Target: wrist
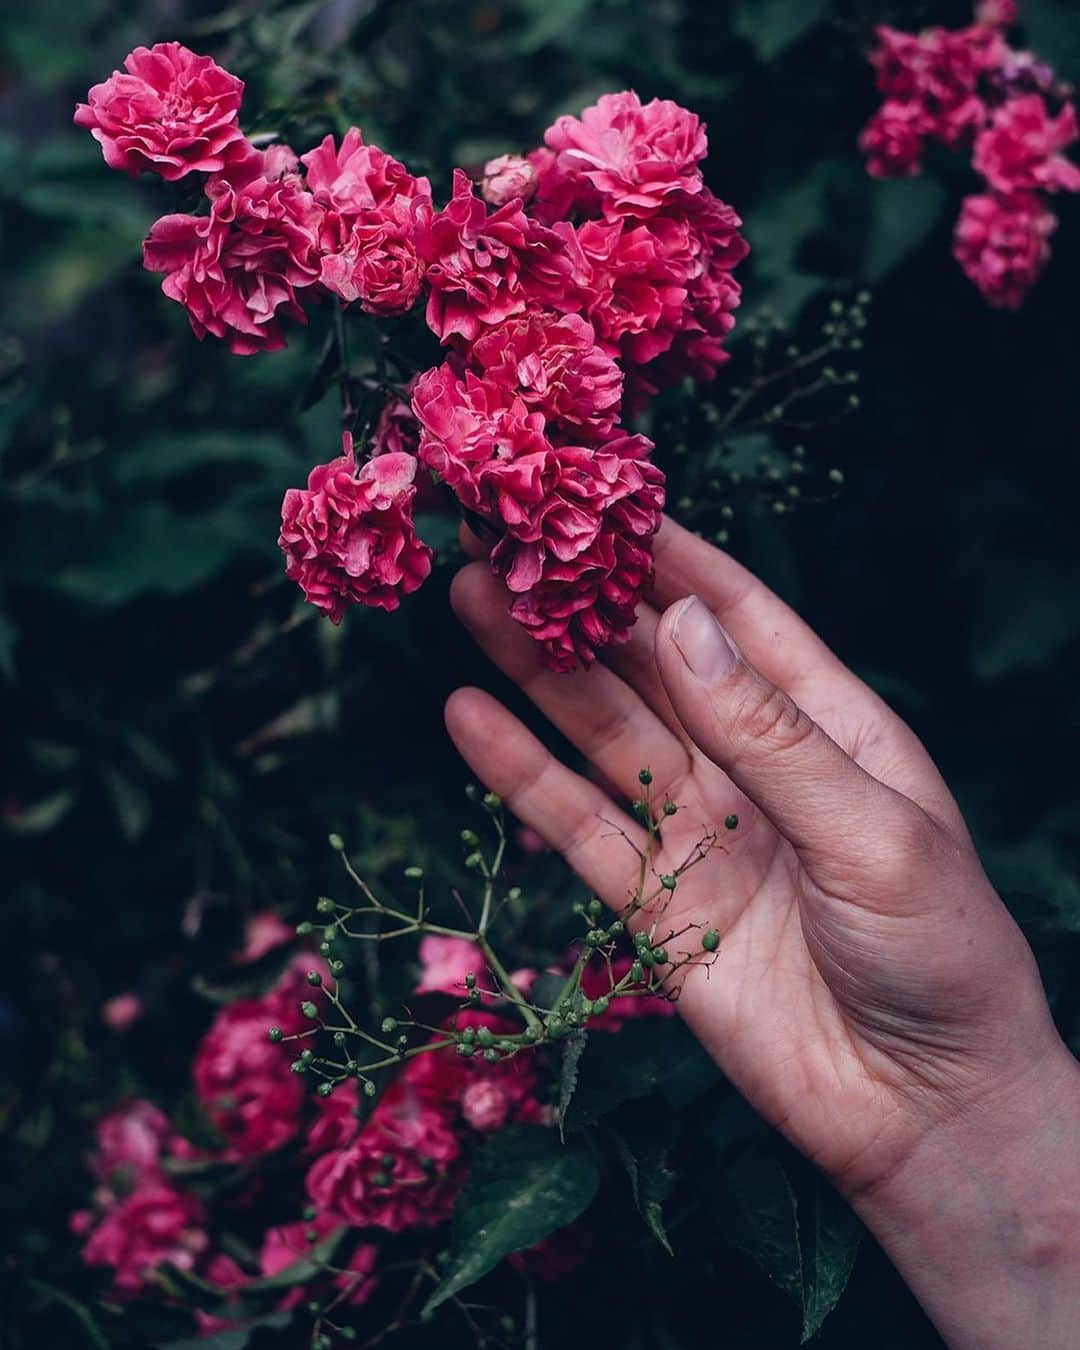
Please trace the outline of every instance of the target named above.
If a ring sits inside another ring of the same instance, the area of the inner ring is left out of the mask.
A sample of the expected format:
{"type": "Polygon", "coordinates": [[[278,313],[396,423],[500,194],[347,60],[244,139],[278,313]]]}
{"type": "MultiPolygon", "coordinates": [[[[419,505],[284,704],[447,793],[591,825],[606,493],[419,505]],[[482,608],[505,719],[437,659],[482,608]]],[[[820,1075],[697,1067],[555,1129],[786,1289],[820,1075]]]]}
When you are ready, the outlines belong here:
{"type": "Polygon", "coordinates": [[[1080,1309],[1080,1092],[1080,1065],[1057,1038],[1048,1051],[1025,1073],[927,1127],[904,1158],[889,1174],[848,1198],[881,1243],[950,1346],[958,1350],[1003,1350],[1024,1344],[1037,1344],[1044,1350],[1062,1350],[1074,1344],[1080,1309]]]}

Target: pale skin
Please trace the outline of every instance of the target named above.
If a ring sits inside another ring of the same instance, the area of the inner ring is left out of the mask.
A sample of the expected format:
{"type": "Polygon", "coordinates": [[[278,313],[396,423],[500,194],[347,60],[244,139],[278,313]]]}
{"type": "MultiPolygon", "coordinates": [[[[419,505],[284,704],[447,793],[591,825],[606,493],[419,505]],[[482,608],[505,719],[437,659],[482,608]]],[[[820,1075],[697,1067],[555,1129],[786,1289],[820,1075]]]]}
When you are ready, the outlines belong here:
{"type": "MultiPolygon", "coordinates": [[[[607,649],[602,665],[567,676],[542,669],[532,640],[507,617],[505,590],[482,562],[468,565],[454,582],[454,606],[483,648],[625,799],[637,797],[642,766],[652,771],[654,800],[674,800],[679,812],[665,822],[656,873],[673,872],[708,831],[719,831],[723,845],[680,877],[664,924],[718,929],[721,949],[712,966],[688,965],[678,1010],[729,1079],[761,1114],[831,1177],[879,1238],[949,1345],[957,1350],[1067,1350],[1080,1342],[1080,1069],[1053,1026],[1031,950],[983,872],[957,805],[919,739],[790,609],[733,559],[666,520],[656,541],[657,583],[628,644],[607,649]],[[722,829],[732,812],[740,818],[735,832],[722,829]]],[[[632,890],[645,831],[601,786],[563,765],[506,709],[478,689],[461,689],[447,702],[447,729],[478,777],[559,852],[599,898],[619,910],[632,890]]]]}

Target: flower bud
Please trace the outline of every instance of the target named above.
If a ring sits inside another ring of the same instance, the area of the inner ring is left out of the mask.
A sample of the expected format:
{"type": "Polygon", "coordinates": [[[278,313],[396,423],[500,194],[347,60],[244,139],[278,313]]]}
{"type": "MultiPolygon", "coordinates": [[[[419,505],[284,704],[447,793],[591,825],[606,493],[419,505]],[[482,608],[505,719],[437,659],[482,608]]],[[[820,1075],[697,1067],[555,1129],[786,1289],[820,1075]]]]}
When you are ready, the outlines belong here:
{"type": "Polygon", "coordinates": [[[485,201],[497,208],[519,198],[523,205],[529,202],[537,191],[538,177],[536,168],[525,158],[515,155],[502,155],[488,161],[484,168],[481,184],[481,194],[485,201]]]}

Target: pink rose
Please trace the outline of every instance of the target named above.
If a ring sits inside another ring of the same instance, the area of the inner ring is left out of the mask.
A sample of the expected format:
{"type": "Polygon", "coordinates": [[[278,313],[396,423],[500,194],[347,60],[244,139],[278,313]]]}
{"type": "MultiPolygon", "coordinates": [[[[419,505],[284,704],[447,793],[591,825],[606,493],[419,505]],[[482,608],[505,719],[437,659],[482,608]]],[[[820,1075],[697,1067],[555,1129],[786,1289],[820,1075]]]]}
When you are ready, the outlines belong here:
{"type": "Polygon", "coordinates": [[[359,1095],[356,1081],[351,1079],[339,1084],[330,1097],[316,1097],[317,1118],[308,1130],[305,1145],[308,1152],[317,1153],[342,1148],[352,1141],[359,1128],[357,1114],[359,1106],[359,1095]]]}
{"type": "Polygon", "coordinates": [[[991,194],[967,196],[957,223],[954,244],[954,256],[966,274],[976,285],[990,304],[1005,308],[1017,308],[1050,260],[1050,238],[1057,226],[1056,217],[1036,195],[1019,193],[1007,198],[991,194]]]}
{"type": "Polygon", "coordinates": [[[135,176],[146,170],[155,173],[172,182],[194,171],[214,173],[245,153],[247,147],[237,121],[244,83],[217,65],[211,58],[197,55],[176,41],[136,49],[124,60],[125,73],[114,71],[110,79],[89,89],[87,104],[78,104],[73,119],[101,144],[107,165],[135,176]]]}
{"type": "Polygon", "coordinates": [[[703,188],[699,164],[707,154],[707,139],[704,127],[696,116],[671,101],[655,99],[644,106],[634,91],[602,96],[595,105],[584,110],[580,118],[561,116],[545,135],[546,144],[559,155],[560,168],[583,176],[602,197],[604,215],[612,220],[624,215],[648,216],[703,188]]]}
{"type": "Polygon", "coordinates": [[[486,963],[476,944],[465,939],[429,934],[422,939],[419,945],[419,955],[421,966],[421,978],[415,989],[416,993],[445,993],[464,998],[466,991],[465,978],[469,975],[481,977],[486,973],[486,963]]]}
{"type": "Polygon", "coordinates": [[[551,447],[544,433],[544,415],[530,411],[524,401],[493,381],[481,379],[469,370],[461,378],[449,362],[420,375],[412,395],[412,409],[421,427],[420,460],[441,477],[468,509],[489,514],[494,508],[491,496],[485,489],[484,474],[494,461],[517,460],[543,453],[551,447]]]}
{"type": "Polygon", "coordinates": [[[890,100],[916,104],[926,133],[953,147],[985,120],[986,108],[977,91],[981,77],[1001,64],[1008,49],[998,31],[978,25],[959,30],[929,28],[918,34],[903,33],[884,25],[876,29],[878,44],[871,57],[882,93],[890,100]]]}
{"type": "Polygon", "coordinates": [[[918,103],[889,99],[869,121],[859,138],[859,147],[867,160],[867,172],[878,178],[911,177],[921,172],[921,158],[927,121],[918,103]]]}
{"type": "Polygon", "coordinates": [[[120,1033],[129,1030],[141,1017],[144,1011],[141,999],[133,993],[122,993],[109,998],[102,1006],[101,1013],[103,1022],[110,1030],[120,1033]]]}
{"type": "Polygon", "coordinates": [[[500,207],[515,199],[526,205],[536,193],[539,177],[536,167],[526,158],[516,155],[502,155],[488,161],[484,167],[481,184],[481,194],[486,202],[495,207],[500,207]]]}
{"type": "Polygon", "coordinates": [[[549,438],[561,432],[572,439],[579,439],[583,431],[600,436],[610,432],[619,415],[623,376],[614,359],[597,344],[592,326],[578,315],[538,315],[509,320],[487,331],[470,347],[468,362],[477,375],[517,395],[530,411],[542,413],[549,438]]]}
{"type": "MultiPolygon", "coordinates": [[[[316,1242],[323,1240],[341,1226],[337,1221],[317,1215],[314,1220],[277,1226],[266,1233],[260,1253],[260,1272],[265,1279],[276,1276],[309,1256],[313,1244],[308,1235],[314,1233],[316,1242]]],[[[376,1246],[362,1243],[356,1246],[349,1259],[347,1268],[335,1276],[331,1284],[343,1294],[342,1302],[353,1307],[361,1305],[369,1298],[377,1283],[372,1274],[378,1255],[376,1246]]],[[[290,1306],[304,1295],[298,1288],[292,1291],[281,1306],[290,1306]]]]}
{"type": "Polygon", "coordinates": [[[246,922],[243,949],[233,956],[233,962],[240,964],[248,964],[258,961],[272,950],[291,941],[295,935],[295,929],[286,923],[274,911],[264,911],[250,917],[246,922]]]}
{"type": "Polygon", "coordinates": [[[986,26],[1005,29],[1016,25],[1019,21],[1019,8],[1017,0],[980,0],[976,13],[976,23],[986,26]]]}
{"type": "Polygon", "coordinates": [[[990,125],[979,135],[975,144],[974,167],[1002,194],[1030,190],[1080,192],[1080,168],[1065,157],[1063,151],[1078,138],[1076,110],[1068,103],[1055,118],[1051,116],[1045,100],[1037,94],[1008,100],[994,112],[990,125]]]}
{"type": "Polygon", "coordinates": [[[491,1132],[502,1128],[506,1121],[510,1104],[504,1088],[497,1082],[486,1079],[479,1079],[466,1086],[462,1099],[462,1109],[465,1120],[471,1128],[480,1132],[491,1132]]]}
{"type": "Polygon", "coordinates": [[[321,214],[310,195],[285,178],[277,182],[261,176],[237,189],[223,177],[208,183],[211,206],[209,216],[169,215],[156,221],[144,243],[143,258],[146,269],[166,273],[161,290],[187,309],[193,331],[200,340],[208,333],[228,340],[231,352],[242,355],[284,347],[280,316],[307,322],[296,292],[312,285],[319,277],[318,245],[321,214]]]}
{"type": "Polygon", "coordinates": [[[545,305],[564,313],[579,308],[578,288],[585,278],[585,266],[570,227],[564,224],[548,228],[525,216],[519,201],[512,201],[490,215],[464,171],[455,170],[453,198],[442,211],[435,211],[425,199],[416,206],[416,236],[418,253],[427,267],[426,279],[430,289],[427,312],[428,325],[444,344],[456,336],[471,343],[484,328],[523,312],[530,306],[545,305]]]}
{"type": "Polygon", "coordinates": [[[286,1034],[294,1034],[307,1026],[299,1013],[296,999],[272,995],[265,998],[237,1000],[220,1010],[198,1048],[193,1067],[194,1084],[201,1103],[213,1125],[225,1137],[228,1158],[245,1159],[274,1150],[296,1136],[304,1097],[302,1081],[291,1070],[287,1048],[269,1042],[269,1027],[279,1025],[286,1034]]]}
{"type": "Polygon", "coordinates": [[[430,187],[426,179],[413,177],[403,165],[377,147],[364,145],[359,128],[350,128],[337,149],[329,136],[314,150],[302,157],[307,170],[307,186],[324,212],[320,279],[325,287],[347,302],[359,301],[363,309],[377,316],[404,313],[415,303],[422,286],[424,269],[416,249],[413,204],[421,199],[430,202],[430,187]]]}
{"type": "Polygon", "coordinates": [[[309,1199],[323,1215],[358,1226],[377,1226],[396,1232],[411,1227],[437,1224],[449,1217],[459,1186],[460,1144],[446,1104],[431,1101],[419,1093],[404,1076],[388,1089],[359,1135],[347,1147],[325,1153],[310,1166],[306,1183],[309,1199]]]}
{"type": "Polygon", "coordinates": [[[402,595],[415,591],[431,572],[432,550],[416,536],[412,518],[417,460],[404,453],[380,454],[356,472],[351,435],[345,432],[341,457],[311,470],[306,489],[290,489],[284,497],[279,545],[287,558],[286,575],[299,583],[308,601],[326,612],[333,623],[339,623],[349,604],[357,603],[390,611],[397,609],[402,595]]]}
{"type": "Polygon", "coordinates": [[[167,1263],[190,1272],[208,1243],[203,1227],[205,1216],[201,1202],[195,1196],[179,1192],[161,1181],[141,1187],[107,1211],[83,1247],[82,1256],[88,1265],[112,1267],[115,1291],[118,1295],[130,1297],[138,1293],[147,1283],[156,1267],[167,1263]]]}
{"type": "Polygon", "coordinates": [[[92,1175],[111,1188],[125,1191],[159,1176],[161,1155],[170,1150],[176,1135],[168,1119],[158,1108],[148,1101],[137,1099],[125,1106],[111,1112],[100,1119],[96,1128],[96,1147],[88,1162],[92,1175]]]}

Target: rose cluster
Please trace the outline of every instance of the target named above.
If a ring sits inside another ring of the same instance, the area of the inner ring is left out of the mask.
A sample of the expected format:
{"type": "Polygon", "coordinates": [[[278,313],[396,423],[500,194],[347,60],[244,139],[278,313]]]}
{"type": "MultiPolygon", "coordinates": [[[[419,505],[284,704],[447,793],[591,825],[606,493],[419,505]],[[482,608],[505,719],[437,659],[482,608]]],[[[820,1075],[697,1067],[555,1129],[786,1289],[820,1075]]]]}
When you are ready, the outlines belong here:
{"type": "Polygon", "coordinates": [[[973,167],[985,182],[985,190],[965,197],[955,231],[954,256],[991,305],[1016,308],[1047,265],[1057,220],[1047,201],[1051,193],[1080,191],[1080,168],[1064,154],[1078,136],[1076,109],[1050,67],[1033,54],[1012,49],[1004,35],[1019,19],[1016,0],[982,0],[973,24],[958,31],[935,27],[913,35],[883,25],[877,29],[877,44],[870,57],[885,101],[862,132],[860,142],[870,174],[879,177],[911,176],[920,172],[923,150],[928,139],[971,152],[973,167]]]}
{"type": "Polygon", "coordinates": [[[284,144],[258,149],[238,128],[242,82],[176,42],[138,50],[76,110],[76,121],[94,134],[111,166],[168,179],[203,174],[204,211],[164,216],[153,225],[143,248],[146,268],[164,273],[163,291],[186,308],[195,334],[221,337],[239,355],[283,346],[283,320],[305,321],[304,302],[330,296],[379,320],[408,313],[423,299],[426,323],[447,351],[445,362],[397,386],[382,382],[383,412],[360,447],[347,431],[341,457],[312,469],[307,486],[286,494],[280,540],[289,575],[335,623],[354,602],[393,610],[429,573],[432,553],[416,536],[413,521],[416,470],[421,462],[453,493],[466,519],[490,536],[492,566],[511,592],[510,612],[538,642],[556,671],[591,664],[599,647],[626,639],[652,572],[652,544],[664,503],[664,476],[652,461],[653,443],[623,425],[664,386],[685,378],[712,379],[722,363],[741,292],[732,271],[747,252],[737,215],[704,186],[705,128],[695,115],[667,100],[644,103],[632,92],[604,96],[579,117],[560,117],[529,156],[502,156],[487,165],[479,189],[458,169],[447,205],[437,208],[428,182],[352,130],[299,156],[284,144]]]}
{"type": "MultiPolygon", "coordinates": [[[[332,980],[321,959],[300,953],[289,960],[271,989],[261,996],[239,998],[221,1007],[195,1053],[192,1078],[200,1109],[221,1140],[216,1147],[198,1147],[178,1132],[156,1105],[137,1099],[107,1114],[96,1126],[96,1146],[87,1163],[95,1184],[91,1206],[72,1215],[71,1229],[84,1239],[83,1260],[111,1271],[113,1295],[129,1299],[153,1289],[158,1269],[168,1264],[222,1290],[224,1314],[196,1314],[204,1331],[227,1326],[243,1314],[227,1305],[257,1279],[277,1276],[310,1255],[313,1246],[353,1228],[397,1233],[436,1226],[450,1217],[477,1140],[512,1123],[554,1124],[555,1110],[544,1102],[535,1056],[523,1053],[494,1062],[433,1049],[407,1059],[374,1106],[365,1113],[358,1082],[346,1081],[310,1102],[282,1038],[308,1031],[332,980]],[[262,1235],[255,1269],[243,1269],[220,1245],[232,1219],[250,1207],[257,1189],[257,1165],[273,1156],[278,1186],[291,1165],[295,1206],[305,1217],[285,1215],[262,1235]],[[208,1164],[232,1164],[249,1177],[247,1185],[207,1200],[185,1181],[185,1169],[208,1164]]],[[[431,934],[422,940],[416,995],[447,995],[463,1000],[487,970],[474,942],[431,934]]],[[[341,1303],[360,1304],[376,1287],[377,1247],[368,1240],[357,1245],[329,1279],[320,1275],[287,1290],[279,1306],[289,1309],[308,1297],[320,1279],[341,1303]]],[[[521,1028],[499,1012],[490,993],[480,1006],[463,1006],[442,1024],[487,1044],[521,1028]]],[[[290,931],[271,914],[252,918],[240,962],[259,960],[285,941],[290,931]]],[[[593,1031],[617,1030],[627,1017],[672,1014],[670,1002],[641,998],[619,1000],[589,1023],[593,1031]]],[[[586,969],[582,987],[587,994],[611,987],[608,971],[586,969]]],[[[537,973],[526,969],[514,974],[515,984],[527,991],[537,973]]],[[[615,963],[614,978],[625,976],[631,959],[615,963]]],[[[549,1262],[540,1252],[535,1268],[541,1275],[549,1262]]]]}

